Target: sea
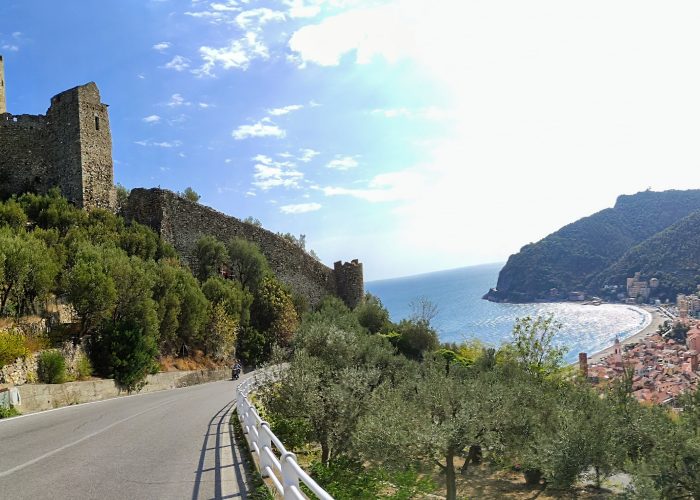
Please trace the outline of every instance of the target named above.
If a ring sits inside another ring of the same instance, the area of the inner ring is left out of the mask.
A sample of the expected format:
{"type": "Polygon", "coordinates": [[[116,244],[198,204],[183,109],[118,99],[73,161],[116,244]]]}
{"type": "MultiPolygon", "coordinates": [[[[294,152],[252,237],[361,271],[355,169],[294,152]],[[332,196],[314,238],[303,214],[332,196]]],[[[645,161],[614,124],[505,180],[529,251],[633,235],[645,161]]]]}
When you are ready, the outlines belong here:
{"type": "Polygon", "coordinates": [[[510,340],[514,322],[518,317],[552,315],[562,326],[555,339],[557,344],[565,346],[568,350],[565,360],[572,363],[576,360],[579,352],[586,352],[590,355],[612,345],[616,337],[622,339],[634,334],[648,326],[651,321],[650,313],[638,307],[618,304],[586,305],[571,303],[541,303],[515,304],[493,303],[480,298],[491,288],[496,285],[498,274],[504,264],[486,264],[392,279],[365,282],[366,291],[380,298],[390,314],[392,321],[397,322],[412,315],[411,303],[426,297],[437,307],[437,313],[432,322],[442,342],[455,342],[476,339],[495,347],[510,340]]]}

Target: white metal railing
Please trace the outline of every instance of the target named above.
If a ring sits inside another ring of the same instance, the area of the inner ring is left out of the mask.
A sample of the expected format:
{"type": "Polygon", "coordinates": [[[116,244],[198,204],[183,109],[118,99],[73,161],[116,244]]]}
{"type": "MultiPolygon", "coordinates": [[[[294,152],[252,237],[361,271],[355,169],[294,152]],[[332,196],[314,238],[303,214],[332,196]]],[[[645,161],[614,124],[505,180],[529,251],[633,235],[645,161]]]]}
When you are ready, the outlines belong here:
{"type": "Polygon", "coordinates": [[[310,491],[320,499],[325,500],[333,500],[333,497],[317,484],[297,463],[295,454],[288,451],[280,440],[271,430],[269,424],[261,419],[257,411],[248,399],[248,394],[263,384],[273,382],[278,379],[285,366],[273,366],[260,371],[240,384],[237,390],[237,413],[251,452],[257,454],[261,476],[270,479],[278,493],[285,499],[303,500],[307,498],[301,491],[300,482],[306,485],[310,491]]]}

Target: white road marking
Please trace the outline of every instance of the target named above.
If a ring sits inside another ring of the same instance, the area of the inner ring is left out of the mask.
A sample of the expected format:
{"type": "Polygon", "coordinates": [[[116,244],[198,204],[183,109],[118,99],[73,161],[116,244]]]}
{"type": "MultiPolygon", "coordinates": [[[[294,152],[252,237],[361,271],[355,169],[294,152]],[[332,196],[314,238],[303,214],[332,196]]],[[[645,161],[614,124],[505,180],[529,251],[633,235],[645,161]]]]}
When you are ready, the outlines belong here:
{"type": "Polygon", "coordinates": [[[77,440],[62,446],[33,459],[0,473],[0,478],[5,477],[43,460],[80,443],[96,436],[120,424],[135,418],[146,413],[156,409],[174,400],[176,398],[171,398],[163,402],[150,408],[120,420],[115,422],[99,430],[85,436],[77,440]]]}

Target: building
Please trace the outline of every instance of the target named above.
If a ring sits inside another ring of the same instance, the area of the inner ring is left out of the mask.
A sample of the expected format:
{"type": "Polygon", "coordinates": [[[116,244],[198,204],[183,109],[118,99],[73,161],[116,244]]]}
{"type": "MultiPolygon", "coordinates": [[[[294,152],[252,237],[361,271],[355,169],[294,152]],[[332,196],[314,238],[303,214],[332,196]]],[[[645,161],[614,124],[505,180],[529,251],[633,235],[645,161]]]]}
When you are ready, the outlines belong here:
{"type": "Polygon", "coordinates": [[[95,83],[90,83],[64,91],[51,98],[50,105],[45,115],[12,114],[7,112],[4,61],[0,55],[0,196],[5,197],[14,194],[27,192],[46,193],[51,187],[58,187],[66,198],[77,206],[88,209],[95,208],[114,209],[116,202],[113,177],[112,144],[107,105],[101,102],[99,91],[95,83]]]}

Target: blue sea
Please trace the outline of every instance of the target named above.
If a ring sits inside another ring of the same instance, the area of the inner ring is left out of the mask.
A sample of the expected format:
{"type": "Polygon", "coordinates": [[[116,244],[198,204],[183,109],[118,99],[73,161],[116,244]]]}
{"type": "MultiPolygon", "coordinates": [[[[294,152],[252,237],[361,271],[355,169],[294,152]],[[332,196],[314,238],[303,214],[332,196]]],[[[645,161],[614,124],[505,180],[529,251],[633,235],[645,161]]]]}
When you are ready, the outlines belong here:
{"type": "Polygon", "coordinates": [[[395,322],[410,316],[411,312],[410,303],[424,296],[437,306],[438,312],[432,323],[442,341],[457,342],[470,339],[478,339],[490,345],[497,346],[509,340],[514,322],[517,317],[544,315],[552,314],[563,326],[556,339],[558,344],[566,346],[569,350],[566,360],[572,362],[576,360],[579,352],[595,353],[611,345],[616,337],[623,339],[645,328],[651,320],[649,313],[639,308],[625,305],[607,304],[597,306],[569,303],[501,304],[480,299],[490,288],[496,285],[499,271],[503,264],[488,264],[399,278],[369,282],[365,284],[366,290],[380,298],[395,322]]]}

